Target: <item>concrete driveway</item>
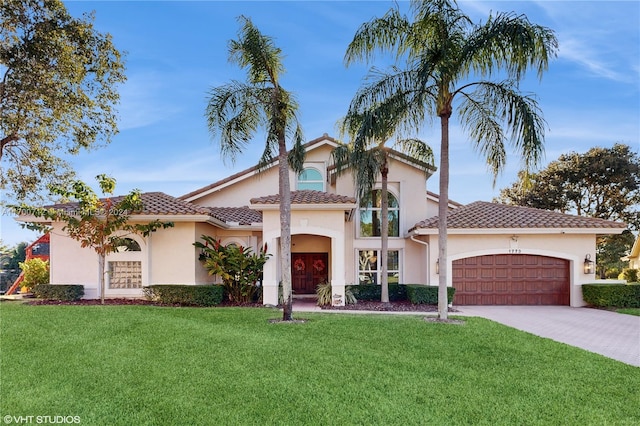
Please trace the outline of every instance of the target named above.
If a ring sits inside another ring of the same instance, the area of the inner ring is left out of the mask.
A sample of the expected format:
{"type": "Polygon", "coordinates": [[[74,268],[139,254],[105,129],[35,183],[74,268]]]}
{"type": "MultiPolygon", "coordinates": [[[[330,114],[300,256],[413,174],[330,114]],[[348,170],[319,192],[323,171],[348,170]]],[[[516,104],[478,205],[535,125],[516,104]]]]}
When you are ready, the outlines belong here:
{"type": "Polygon", "coordinates": [[[514,328],[603,355],[610,358],[635,366],[640,366],[640,317],[587,308],[573,308],[565,306],[457,306],[458,314],[481,317],[492,320],[514,328]]]}

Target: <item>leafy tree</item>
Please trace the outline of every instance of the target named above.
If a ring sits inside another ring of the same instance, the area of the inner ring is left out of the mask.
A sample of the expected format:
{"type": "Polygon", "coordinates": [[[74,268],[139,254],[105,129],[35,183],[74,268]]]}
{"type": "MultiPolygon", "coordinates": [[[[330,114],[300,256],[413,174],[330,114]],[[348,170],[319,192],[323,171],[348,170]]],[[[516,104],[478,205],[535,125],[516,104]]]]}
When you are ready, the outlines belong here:
{"type": "Polygon", "coordinates": [[[302,145],[302,132],[297,116],[298,105],[293,95],[281,86],[280,77],[284,72],[281,50],[275,46],[273,39],[262,34],[247,17],[241,16],[239,20],[241,28],[237,39],[229,41],[229,60],[247,70],[247,83],[235,81],[212,89],[206,111],[209,130],[215,137],[219,132],[221,153],[233,161],[246,147],[260,127],[266,131],[266,144],[258,166],[263,169],[273,161],[274,153],[277,153],[279,171],[280,219],[281,232],[280,237],[281,275],[284,299],[283,310],[283,321],[292,320],[291,240],[290,220],[291,216],[291,201],[289,175],[290,166],[297,173],[302,172],[304,159],[304,149],[302,145]],[[288,153],[286,143],[288,138],[293,138],[294,148],[288,153]]]}
{"type": "Polygon", "coordinates": [[[584,153],[571,152],[564,154],[537,173],[519,172],[518,181],[507,188],[501,190],[499,200],[504,203],[545,209],[610,220],[622,221],[628,223],[630,229],[621,234],[599,237],[597,244],[597,266],[600,276],[615,275],[615,271],[621,271],[625,265],[620,259],[630,250],[635,238],[631,230],[640,231],[640,157],[627,145],[616,143],[611,148],[595,147],[584,153]]]}
{"type": "Polygon", "coordinates": [[[640,230],[640,157],[627,145],[616,143],[611,148],[595,147],[582,154],[574,152],[564,154],[537,173],[519,173],[519,180],[500,192],[500,201],[505,203],[571,213],[610,220],[619,220],[628,223],[634,231],[640,230]]]}
{"type": "Polygon", "coordinates": [[[220,241],[203,234],[202,239],[206,243],[197,242],[193,244],[201,250],[200,260],[204,262],[204,267],[208,270],[210,275],[215,275],[221,277],[227,295],[231,301],[242,303],[252,302],[259,288],[257,284],[262,277],[263,266],[270,256],[266,251],[266,245],[258,253],[254,253],[250,247],[243,247],[232,244],[226,246],[222,245],[220,241]]]}
{"type": "Polygon", "coordinates": [[[24,277],[22,282],[22,286],[32,290],[36,285],[43,284],[49,284],[49,262],[38,258],[34,258],[20,263],[20,269],[24,272],[24,277]]]}
{"type": "MultiPolygon", "coordinates": [[[[381,18],[375,18],[360,27],[348,47],[345,57],[346,65],[359,61],[371,61],[377,51],[392,51],[401,59],[406,60],[406,69],[393,68],[388,72],[373,71],[368,84],[359,90],[349,107],[349,115],[356,115],[371,109],[391,109],[399,115],[400,129],[412,131],[434,115],[440,119],[441,139],[440,150],[439,261],[442,266],[447,264],[447,217],[449,170],[449,120],[456,111],[475,148],[485,159],[495,178],[505,165],[506,157],[505,143],[510,135],[513,148],[521,153],[526,167],[531,168],[539,163],[543,149],[544,121],[535,98],[521,93],[518,85],[529,68],[536,68],[540,78],[547,67],[550,57],[554,56],[557,49],[557,41],[551,29],[530,23],[526,16],[513,13],[498,13],[490,16],[485,23],[475,24],[457,6],[456,2],[445,0],[415,1],[411,2],[412,18],[402,15],[398,7],[392,8],[381,18]],[[502,81],[491,81],[499,73],[507,79],[502,81]]],[[[447,319],[447,269],[442,267],[439,276],[438,310],[440,319],[447,319]]]]}
{"type": "MultiPolygon", "coordinates": [[[[351,112],[342,121],[342,133],[351,137],[351,144],[341,144],[333,150],[332,157],[338,173],[342,173],[347,170],[352,171],[359,198],[361,202],[371,199],[373,189],[379,175],[381,179],[381,227],[380,231],[381,243],[380,258],[381,272],[381,303],[389,304],[388,275],[388,248],[389,226],[388,174],[389,170],[390,152],[389,148],[385,146],[397,126],[396,119],[398,117],[392,109],[374,109],[358,113],[351,112]]],[[[412,158],[427,171],[433,168],[433,154],[431,148],[418,139],[398,139],[392,146],[412,158]]]]}
{"type": "MultiPolygon", "coordinates": [[[[145,224],[129,223],[130,215],[143,209],[143,204],[140,192],[136,189],[125,196],[110,198],[115,189],[116,180],[102,174],[95,177],[105,198],[101,198],[87,185],[83,181],[76,180],[68,188],[61,186],[55,186],[51,188],[51,193],[66,199],[76,200],[74,202],[47,208],[36,208],[25,205],[11,206],[17,213],[29,211],[33,216],[55,222],[61,222],[65,224],[62,229],[72,238],[78,241],[83,248],[92,248],[98,255],[99,286],[101,303],[104,303],[105,283],[105,270],[106,256],[118,250],[124,236],[134,234],[146,236],[159,229],[173,227],[173,223],[156,220],[145,224]]],[[[50,228],[38,222],[34,222],[27,225],[32,229],[48,232],[50,228]]]]}
{"type": "Polygon", "coordinates": [[[4,0],[0,5],[0,158],[2,170],[0,177],[0,189],[10,188],[18,200],[32,196],[42,184],[58,184],[69,181],[71,172],[67,163],[57,156],[57,152],[65,150],[70,153],[76,153],[82,148],[90,148],[101,138],[107,143],[117,131],[114,107],[120,99],[115,85],[125,81],[124,68],[120,52],[113,46],[110,35],[97,32],[93,26],[93,15],[76,18],[69,15],[61,0],[4,0]]]}

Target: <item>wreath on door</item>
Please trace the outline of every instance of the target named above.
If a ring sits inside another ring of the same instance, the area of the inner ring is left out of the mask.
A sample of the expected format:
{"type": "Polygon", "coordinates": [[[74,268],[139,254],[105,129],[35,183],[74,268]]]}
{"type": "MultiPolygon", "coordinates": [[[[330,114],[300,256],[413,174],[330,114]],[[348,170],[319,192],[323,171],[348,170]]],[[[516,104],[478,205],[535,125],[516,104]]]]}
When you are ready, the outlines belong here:
{"type": "Polygon", "coordinates": [[[317,272],[321,272],[325,269],[325,265],[322,259],[317,259],[313,262],[313,266],[314,268],[317,272]]]}
{"type": "Polygon", "coordinates": [[[304,261],[302,259],[298,258],[294,263],[294,269],[298,272],[304,271],[306,266],[305,265],[304,261]]]}

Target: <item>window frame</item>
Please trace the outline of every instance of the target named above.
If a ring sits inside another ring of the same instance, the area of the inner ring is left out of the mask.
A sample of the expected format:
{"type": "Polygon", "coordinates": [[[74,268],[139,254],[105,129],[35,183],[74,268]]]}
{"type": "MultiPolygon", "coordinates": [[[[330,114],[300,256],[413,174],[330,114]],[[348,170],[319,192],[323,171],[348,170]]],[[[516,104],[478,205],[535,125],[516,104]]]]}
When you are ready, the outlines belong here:
{"type": "Polygon", "coordinates": [[[324,192],[326,191],[325,180],[322,171],[315,167],[311,166],[307,166],[297,175],[296,182],[296,190],[315,190],[319,191],[324,192]],[[301,176],[307,171],[311,171],[315,172],[319,175],[319,179],[307,180],[301,180],[301,176]],[[320,184],[320,189],[306,188],[300,188],[300,183],[311,185],[316,184],[320,184]]]}
{"type": "MultiPolygon", "coordinates": [[[[373,195],[370,202],[367,207],[363,208],[361,199],[358,204],[357,226],[357,232],[358,238],[367,239],[377,239],[381,238],[381,235],[363,235],[362,228],[362,214],[370,211],[372,228],[370,233],[374,234],[373,219],[373,211],[379,212],[378,217],[381,217],[381,207],[373,207],[373,195]]],[[[397,235],[389,235],[388,238],[401,238],[401,206],[399,200],[399,196],[392,191],[388,190],[388,195],[393,197],[396,203],[396,207],[389,206],[389,213],[396,212],[397,218],[397,235]]],[[[382,191],[380,187],[372,189],[372,194],[376,191],[382,191]]],[[[382,223],[380,219],[380,225],[382,223]]],[[[392,230],[391,226],[389,230],[392,230]]]]}
{"type": "MultiPolygon", "coordinates": [[[[375,253],[376,258],[379,258],[380,248],[356,248],[355,259],[356,257],[356,277],[355,282],[359,285],[381,285],[381,269],[379,262],[375,261],[376,269],[361,269],[362,264],[361,261],[361,252],[371,252],[375,253]],[[374,274],[374,281],[369,283],[361,281],[361,276],[365,274],[374,274]]],[[[397,253],[397,269],[388,268],[387,272],[388,276],[392,274],[397,274],[398,283],[402,283],[403,271],[402,262],[403,250],[399,248],[388,249],[389,255],[393,252],[397,253]]],[[[391,284],[395,283],[387,281],[391,284]]],[[[389,263],[390,258],[389,256],[388,261],[389,263]]]]}

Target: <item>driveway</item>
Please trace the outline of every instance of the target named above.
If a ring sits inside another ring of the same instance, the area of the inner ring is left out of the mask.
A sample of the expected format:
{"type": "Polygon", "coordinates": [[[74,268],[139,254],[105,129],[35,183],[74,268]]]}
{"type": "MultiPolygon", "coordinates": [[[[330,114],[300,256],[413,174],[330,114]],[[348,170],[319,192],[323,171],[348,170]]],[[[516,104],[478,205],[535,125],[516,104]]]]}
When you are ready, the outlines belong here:
{"type": "Polygon", "coordinates": [[[486,318],[511,327],[560,342],[587,350],[635,366],[640,366],[640,317],[587,308],[574,308],[566,306],[457,306],[459,314],[486,318]]]}

